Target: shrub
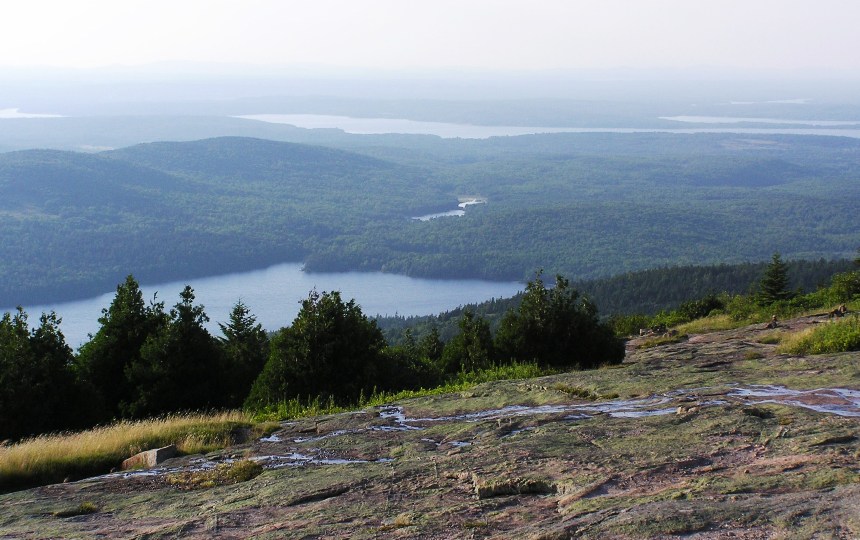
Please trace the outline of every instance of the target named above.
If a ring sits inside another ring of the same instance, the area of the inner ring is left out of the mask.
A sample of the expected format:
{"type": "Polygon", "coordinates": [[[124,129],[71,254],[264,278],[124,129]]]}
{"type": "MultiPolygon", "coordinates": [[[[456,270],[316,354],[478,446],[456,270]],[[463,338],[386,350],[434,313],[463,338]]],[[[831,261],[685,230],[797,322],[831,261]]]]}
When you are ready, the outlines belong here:
{"type": "Polygon", "coordinates": [[[860,271],[853,271],[834,275],[831,285],[829,289],[831,303],[840,303],[849,302],[860,294],[860,271]]]}
{"type": "Polygon", "coordinates": [[[847,319],[836,321],[790,336],[776,350],[781,353],[796,354],[816,354],[831,353],[860,350],[860,319],[856,315],[847,319]]]}
{"type": "Polygon", "coordinates": [[[685,322],[705,317],[715,310],[721,310],[725,308],[725,304],[724,300],[712,292],[698,300],[684,302],[679,305],[677,312],[687,320],[685,322]]]}
{"type": "Polygon", "coordinates": [[[616,336],[624,336],[637,335],[640,329],[651,327],[651,317],[639,314],[632,315],[614,315],[608,319],[608,323],[612,328],[616,336]]]}
{"type": "Polygon", "coordinates": [[[625,352],[623,343],[617,339],[611,327],[598,319],[596,306],[589,300],[580,296],[579,292],[569,287],[569,282],[562,276],[556,276],[555,287],[546,288],[539,273],[527,285],[520,305],[516,311],[511,310],[503,317],[496,338],[496,344],[502,359],[534,362],[542,366],[577,366],[583,369],[593,368],[605,364],[618,364],[623,360],[625,352]]]}

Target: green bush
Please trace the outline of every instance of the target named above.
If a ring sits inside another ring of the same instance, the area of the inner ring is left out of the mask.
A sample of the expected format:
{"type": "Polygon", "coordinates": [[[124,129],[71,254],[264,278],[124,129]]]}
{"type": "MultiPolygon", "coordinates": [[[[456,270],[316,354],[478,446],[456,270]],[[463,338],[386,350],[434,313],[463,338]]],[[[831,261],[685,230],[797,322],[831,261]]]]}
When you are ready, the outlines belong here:
{"type": "Polygon", "coordinates": [[[616,336],[624,336],[637,335],[640,329],[644,328],[648,328],[652,325],[650,316],[639,314],[634,314],[630,315],[615,315],[609,318],[608,323],[612,328],[616,336]]]}
{"type": "Polygon", "coordinates": [[[705,317],[715,310],[721,310],[725,308],[725,303],[724,299],[712,292],[700,299],[684,302],[680,304],[677,310],[678,314],[687,319],[686,322],[705,317]]]}
{"type": "Polygon", "coordinates": [[[788,339],[778,348],[778,352],[792,354],[816,354],[831,353],[860,350],[860,319],[856,315],[846,319],[821,325],[809,331],[803,332],[788,339]]]}
{"type": "Polygon", "coordinates": [[[833,277],[831,286],[829,289],[830,303],[841,303],[848,302],[860,295],[860,271],[855,271],[837,274],[833,277]]]}
{"type": "Polygon", "coordinates": [[[616,337],[612,328],[598,319],[596,305],[569,286],[569,281],[557,274],[554,287],[546,287],[539,271],[533,280],[528,282],[519,307],[506,313],[502,319],[496,337],[496,346],[500,358],[506,361],[534,362],[543,367],[577,366],[580,370],[621,363],[625,354],[624,344],[616,337]]]}

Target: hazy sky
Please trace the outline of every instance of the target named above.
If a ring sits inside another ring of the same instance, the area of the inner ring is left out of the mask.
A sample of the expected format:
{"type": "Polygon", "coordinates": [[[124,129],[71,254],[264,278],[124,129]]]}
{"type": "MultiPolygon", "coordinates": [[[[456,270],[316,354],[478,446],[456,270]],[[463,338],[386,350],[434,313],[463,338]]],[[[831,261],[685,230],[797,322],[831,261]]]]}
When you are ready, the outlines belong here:
{"type": "Polygon", "coordinates": [[[814,68],[860,74],[860,0],[263,0],[12,0],[0,2],[0,66],[93,67],[118,64],[131,65],[164,61],[193,61],[270,64],[308,64],[379,68],[511,68],[515,69],[672,68],[702,67],[793,70],[814,68]]]}

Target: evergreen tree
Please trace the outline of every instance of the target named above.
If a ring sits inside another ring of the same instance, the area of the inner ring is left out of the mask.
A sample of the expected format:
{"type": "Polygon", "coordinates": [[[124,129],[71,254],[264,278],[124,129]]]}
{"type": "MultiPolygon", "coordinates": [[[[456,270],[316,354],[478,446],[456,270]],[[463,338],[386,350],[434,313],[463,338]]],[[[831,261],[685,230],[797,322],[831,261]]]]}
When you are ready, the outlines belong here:
{"type": "Polygon", "coordinates": [[[418,344],[419,354],[426,359],[432,364],[438,364],[441,359],[444,349],[444,343],[442,342],[438,328],[434,324],[431,328],[430,332],[422,338],[418,344]]]}
{"type": "Polygon", "coordinates": [[[221,351],[216,341],[203,326],[209,320],[202,306],[194,304],[195,296],[191,287],[186,286],[180,294],[180,300],[170,311],[169,321],[155,333],[149,336],[141,348],[139,358],[126,367],[126,378],[132,390],[130,400],[121,404],[124,415],[132,417],[142,417],[183,410],[190,410],[223,406],[226,400],[224,396],[221,351]]]}
{"type": "Polygon", "coordinates": [[[26,313],[19,307],[15,314],[5,313],[0,323],[0,439],[15,438],[34,433],[42,427],[30,428],[35,418],[45,415],[41,408],[40,397],[32,391],[39,388],[33,368],[33,361],[29,348],[29,332],[26,313]]]}
{"type": "Polygon", "coordinates": [[[149,307],[145,304],[139,285],[133,276],[129,275],[122,284],[117,286],[116,294],[109,308],[103,310],[99,322],[101,326],[94,336],[80,348],[77,361],[82,375],[94,390],[101,403],[101,420],[108,420],[120,415],[120,403],[130,401],[133,389],[126,377],[126,372],[130,365],[139,362],[141,349],[146,340],[166,325],[167,321],[163,303],[152,302],[149,307]]]}
{"type": "Polygon", "coordinates": [[[41,315],[39,326],[30,331],[27,320],[27,315],[20,307],[15,315],[6,313],[0,321],[0,439],[15,438],[66,429],[82,427],[88,416],[87,411],[81,409],[82,400],[73,369],[73,356],[59,328],[60,320],[53,312],[41,315]]]}
{"type": "Polygon", "coordinates": [[[251,313],[247,306],[240,301],[233,306],[228,324],[219,324],[223,337],[218,339],[222,349],[225,363],[226,393],[226,405],[230,407],[240,406],[247,397],[254,381],[262,370],[268,356],[269,342],[266,332],[251,313]]]}
{"type": "Polygon", "coordinates": [[[775,302],[791,298],[793,295],[788,287],[789,282],[787,271],[787,265],[782,261],[779,253],[775,253],[772,257],[772,261],[767,267],[759,283],[759,290],[757,294],[757,300],[763,305],[769,305],[775,302]]]}
{"type": "Polygon", "coordinates": [[[414,339],[411,329],[407,328],[399,345],[386,347],[383,352],[375,386],[377,390],[393,390],[416,389],[423,386],[434,385],[440,382],[442,377],[438,369],[438,357],[433,358],[429,355],[435,351],[429,351],[424,347],[425,342],[431,335],[425,336],[420,343],[414,339]]]}
{"type": "Polygon", "coordinates": [[[518,310],[509,310],[502,319],[496,338],[497,345],[506,360],[533,361],[544,366],[578,366],[582,368],[592,368],[604,363],[612,364],[621,362],[624,356],[623,343],[616,339],[610,325],[599,322],[595,305],[570,287],[567,279],[556,275],[555,288],[546,289],[539,271],[534,280],[528,283],[518,310]]]}
{"type": "Polygon", "coordinates": [[[490,367],[495,359],[495,350],[489,326],[485,319],[478,317],[470,310],[466,310],[460,320],[459,325],[460,332],[447,343],[441,357],[442,370],[446,373],[452,374],[461,371],[471,372],[490,367]]]}
{"type": "Polygon", "coordinates": [[[272,341],[269,358],[247,401],[248,405],[264,405],[295,397],[331,396],[341,401],[353,401],[363,392],[370,393],[378,380],[378,371],[385,346],[385,340],[375,321],[368,320],[354,300],[343,302],[338,291],[319,293],[311,290],[307,299],[303,300],[301,309],[290,327],[281,330],[272,341]]]}

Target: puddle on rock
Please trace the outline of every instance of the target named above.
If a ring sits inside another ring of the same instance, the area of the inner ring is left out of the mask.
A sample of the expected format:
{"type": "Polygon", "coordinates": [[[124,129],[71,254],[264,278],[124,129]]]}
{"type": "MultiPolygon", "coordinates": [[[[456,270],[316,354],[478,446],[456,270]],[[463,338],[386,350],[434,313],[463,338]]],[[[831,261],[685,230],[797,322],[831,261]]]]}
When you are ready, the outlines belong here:
{"type": "Polygon", "coordinates": [[[338,465],[362,463],[369,463],[369,460],[354,460],[339,458],[328,458],[316,457],[296,452],[284,455],[277,455],[259,456],[251,457],[250,460],[260,463],[267,469],[275,469],[292,466],[295,467],[311,464],[324,465],[338,465]]]}
{"type": "MultiPolygon", "coordinates": [[[[389,423],[352,429],[343,429],[320,435],[294,438],[291,442],[295,444],[312,443],[351,434],[371,432],[399,432],[424,430],[427,424],[454,422],[480,422],[541,415],[564,415],[560,421],[589,420],[601,415],[611,418],[643,418],[672,414],[677,411],[677,404],[694,403],[699,407],[725,406],[733,402],[748,405],[771,403],[804,408],[827,414],[849,417],[860,417],[860,390],[840,388],[822,388],[811,390],[796,390],[776,385],[732,385],[725,387],[682,389],[663,394],[631,399],[619,399],[603,402],[533,406],[513,405],[502,408],[436,417],[409,418],[401,406],[386,406],[379,408],[379,418],[389,423]]],[[[326,457],[320,449],[310,449],[311,454],[294,451],[279,455],[265,455],[248,458],[259,463],[268,469],[309,465],[339,465],[369,463],[386,463],[394,460],[381,457],[375,460],[350,459],[326,457]]],[[[127,478],[141,476],[157,476],[182,471],[206,470],[214,467],[219,463],[230,463],[233,459],[213,460],[195,457],[187,466],[167,467],[111,473],[100,478],[127,478]]],[[[420,439],[439,448],[444,445],[460,448],[474,444],[467,441],[438,442],[430,438],[420,439]]],[[[285,443],[280,436],[273,434],[258,440],[263,443],[285,443]]],[[[513,430],[502,437],[510,437],[536,428],[527,427],[513,430]]]]}
{"type": "Polygon", "coordinates": [[[840,388],[823,388],[801,391],[775,385],[752,385],[750,386],[733,388],[727,395],[728,397],[741,398],[744,403],[749,405],[765,403],[769,403],[800,407],[823,413],[847,417],[860,417],[860,391],[856,390],[840,388]]]}

